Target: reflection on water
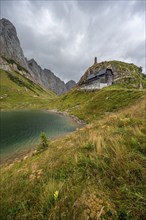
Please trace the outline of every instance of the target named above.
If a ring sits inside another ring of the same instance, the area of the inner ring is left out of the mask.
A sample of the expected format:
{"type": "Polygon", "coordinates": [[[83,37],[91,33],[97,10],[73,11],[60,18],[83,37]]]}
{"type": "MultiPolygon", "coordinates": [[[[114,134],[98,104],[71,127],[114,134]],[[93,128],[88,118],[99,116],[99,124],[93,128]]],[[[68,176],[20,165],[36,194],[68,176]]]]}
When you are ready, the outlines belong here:
{"type": "Polygon", "coordinates": [[[53,138],[73,131],[78,127],[77,123],[73,122],[70,118],[65,116],[50,112],[38,110],[20,110],[18,111],[11,111],[1,112],[0,117],[0,132],[1,146],[0,144],[1,150],[1,160],[5,159],[11,155],[11,156],[25,149],[26,150],[27,148],[31,148],[37,144],[38,144],[39,138],[41,132],[45,132],[48,138],[53,138]]]}

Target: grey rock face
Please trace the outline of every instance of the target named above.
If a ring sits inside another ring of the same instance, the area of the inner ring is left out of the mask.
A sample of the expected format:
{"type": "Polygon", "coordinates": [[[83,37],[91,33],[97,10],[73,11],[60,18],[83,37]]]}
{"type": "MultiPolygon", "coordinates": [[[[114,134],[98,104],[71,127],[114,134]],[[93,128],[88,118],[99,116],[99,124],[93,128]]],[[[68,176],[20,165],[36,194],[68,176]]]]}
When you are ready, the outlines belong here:
{"type": "Polygon", "coordinates": [[[66,87],[68,91],[72,89],[72,88],[76,86],[76,82],[72,80],[71,80],[66,83],[66,87]]]}
{"type": "Polygon", "coordinates": [[[6,70],[12,71],[13,70],[19,71],[16,64],[18,64],[26,69],[27,71],[23,73],[22,72],[19,74],[24,74],[30,79],[34,82],[40,85],[46,89],[49,89],[53,91],[57,94],[60,95],[68,91],[74,85],[72,80],[66,84],[62,81],[58,77],[54,75],[54,73],[47,69],[42,69],[37,63],[34,59],[27,61],[23,53],[23,51],[20,45],[19,39],[18,39],[16,30],[13,24],[8,20],[3,18],[4,19],[0,19],[0,68],[6,70]],[[15,64],[11,64],[2,58],[3,57],[9,60],[11,59],[15,61],[16,62],[15,64]]]}
{"type": "Polygon", "coordinates": [[[59,95],[63,94],[63,93],[67,92],[67,90],[65,84],[61,79],[56,76],[51,71],[47,69],[44,69],[43,72],[44,73],[43,76],[43,81],[44,85],[45,85],[59,95]]]}
{"type": "Polygon", "coordinates": [[[8,66],[8,64],[4,59],[3,60],[1,56],[0,59],[0,69],[7,71],[11,71],[11,68],[9,64],[8,66]]]}
{"type": "Polygon", "coordinates": [[[41,85],[42,85],[42,79],[41,81],[42,75],[42,70],[40,66],[38,65],[34,59],[29,60],[27,61],[29,69],[31,70],[31,74],[30,72],[32,78],[33,78],[34,81],[41,85]]]}
{"type": "Polygon", "coordinates": [[[0,55],[8,59],[12,59],[14,60],[23,67],[26,68],[28,68],[27,63],[24,56],[23,52],[20,45],[19,39],[18,39],[16,30],[13,24],[8,20],[3,18],[3,19],[0,20],[0,55]]]}
{"type": "Polygon", "coordinates": [[[60,80],[61,79],[54,75],[54,73],[47,69],[45,69],[43,70],[37,63],[34,59],[32,59],[28,61],[28,65],[31,70],[31,72],[34,74],[32,76],[35,80],[36,81],[45,88],[47,89],[51,89],[53,91],[57,94],[60,95],[68,91],[67,90],[67,89],[64,82],[60,80]]]}

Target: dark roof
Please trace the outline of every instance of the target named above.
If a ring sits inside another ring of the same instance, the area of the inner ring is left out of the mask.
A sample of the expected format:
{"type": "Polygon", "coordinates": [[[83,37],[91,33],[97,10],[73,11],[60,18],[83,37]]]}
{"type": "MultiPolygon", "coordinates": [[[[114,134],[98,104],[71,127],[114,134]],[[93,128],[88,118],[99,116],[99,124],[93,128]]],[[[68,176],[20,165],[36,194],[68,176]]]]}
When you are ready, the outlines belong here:
{"type": "Polygon", "coordinates": [[[100,69],[102,70],[98,71],[96,75],[98,76],[106,74],[107,69],[106,68],[104,69],[100,69]]]}
{"type": "Polygon", "coordinates": [[[88,76],[86,80],[89,80],[100,77],[100,76],[105,75],[107,70],[109,69],[105,68],[103,69],[102,69],[94,73],[92,73],[88,76]]]}
{"type": "Polygon", "coordinates": [[[87,80],[94,79],[92,78],[97,78],[97,77],[105,74],[107,69],[103,69],[99,71],[91,74],[87,77],[87,80]]]}
{"type": "Polygon", "coordinates": [[[89,80],[95,77],[95,75],[93,73],[91,74],[87,77],[87,80],[89,80]]]}

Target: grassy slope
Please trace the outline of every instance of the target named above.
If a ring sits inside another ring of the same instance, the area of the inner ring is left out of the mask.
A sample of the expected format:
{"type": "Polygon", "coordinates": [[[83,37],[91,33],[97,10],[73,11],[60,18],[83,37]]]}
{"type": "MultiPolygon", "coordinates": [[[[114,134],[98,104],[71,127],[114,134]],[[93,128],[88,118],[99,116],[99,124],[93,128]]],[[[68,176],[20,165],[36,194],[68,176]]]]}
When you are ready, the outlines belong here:
{"type": "Polygon", "coordinates": [[[2,167],[1,172],[1,185],[2,193],[0,219],[35,219],[44,220],[49,218],[54,220],[61,219],[65,220],[72,219],[81,220],[88,219],[95,220],[98,215],[102,219],[145,219],[145,202],[144,198],[145,188],[145,175],[144,171],[145,149],[145,109],[144,92],[140,91],[121,89],[117,87],[110,87],[100,91],[90,92],[71,91],[50,103],[50,108],[57,108],[62,111],[67,111],[91,123],[70,135],[50,142],[47,150],[39,154],[35,154],[25,160],[18,161],[12,165],[2,167]],[[59,196],[54,195],[55,191],[59,191],[59,196]]]}
{"type": "Polygon", "coordinates": [[[146,93],[145,91],[141,91],[132,89],[124,89],[116,85],[117,86],[113,86],[105,88],[101,90],[98,90],[90,92],[76,90],[72,90],[66,94],[63,95],[54,101],[53,101],[49,104],[49,108],[56,108],[61,111],[66,111],[88,122],[99,119],[106,114],[108,114],[112,112],[116,112],[118,110],[124,107],[132,104],[135,103],[138,99],[143,97],[146,93]]]}
{"type": "Polygon", "coordinates": [[[48,99],[51,99],[56,97],[56,95],[52,92],[43,90],[42,88],[23,76],[16,72],[9,73],[5,71],[1,70],[0,71],[0,75],[1,87],[0,91],[1,103],[1,109],[10,109],[17,108],[15,109],[28,108],[45,108],[47,102],[48,105],[48,99]]]}

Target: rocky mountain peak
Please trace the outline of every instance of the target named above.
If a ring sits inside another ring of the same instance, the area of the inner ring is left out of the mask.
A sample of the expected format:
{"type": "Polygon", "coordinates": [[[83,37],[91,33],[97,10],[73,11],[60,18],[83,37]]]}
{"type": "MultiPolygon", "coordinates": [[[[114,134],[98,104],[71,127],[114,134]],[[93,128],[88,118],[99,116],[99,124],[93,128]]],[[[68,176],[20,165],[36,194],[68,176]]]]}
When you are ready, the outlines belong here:
{"type": "MultiPolygon", "coordinates": [[[[9,63],[14,63],[19,65],[27,70],[26,72],[27,76],[28,77],[34,82],[40,85],[46,89],[50,89],[56,93],[56,94],[60,95],[66,92],[71,88],[72,88],[73,83],[69,82],[66,84],[50,70],[48,69],[42,69],[34,59],[27,60],[24,55],[18,38],[16,30],[13,24],[8,20],[4,18],[0,19],[0,44],[1,46],[0,57],[6,59],[0,59],[1,64],[0,68],[8,69],[7,70],[13,68],[13,64],[9,69],[9,63]],[[8,60],[8,64],[5,64],[6,60],[8,60]],[[14,62],[9,62],[10,60],[14,62]]],[[[19,68],[13,69],[14,71],[20,69],[20,66],[19,68]]]]}
{"type": "Polygon", "coordinates": [[[76,84],[76,82],[72,80],[71,80],[67,82],[66,85],[67,90],[69,90],[73,88],[76,84]]]}
{"type": "MultiPolygon", "coordinates": [[[[13,24],[8,20],[4,18],[3,17],[0,21],[0,28],[1,26],[0,32],[5,32],[5,33],[10,31],[11,32],[11,36],[9,37],[13,37],[14,36],[15,37],[17,35],[16,30],[13,24]]],[[[19,42],[19,39],[18,40],[19,42]]]]}
{"type": "Polygon", "coordinates": [[[20,44],[15,27],[14,26],[10,21],[4,18],[3,17],[0,21],[0,40],[1,50],[0,55],[8,59],[12,59],[14,60],[23,67],[28,69],[28,66],[26,61],[21,47],[20,44]]]}
{"type": "Polygon", "coordinates": [[[42,70],[42,69],[37,63],[34,59],[31,59],[27,61],[28,65],[30,69],[30,71],[31,69],[33,73],[36,74],[40,74],[42,70]]]}
{"type": "Polygon", "coordinates": [[[43,72],[44,70],[44,72],[52,75],[55,76],[55,75],[51,70],[44,68],[43,72]]]}
{"type": "Polygon", "coordinates": [[[55,76],[55,75],[51,70],[44,68],[46,69],[42,69],[37,63],[34,59],[30,59],[32,60],[28,60],[28,65],[32,72],[32,76],[35,80],[36,81],[42,86],[47,89],[51,89],[53,91],[57,94],[60,95],[66,92],[67,92],[67,90],[65,84],[59,77],[55,76]]]}

